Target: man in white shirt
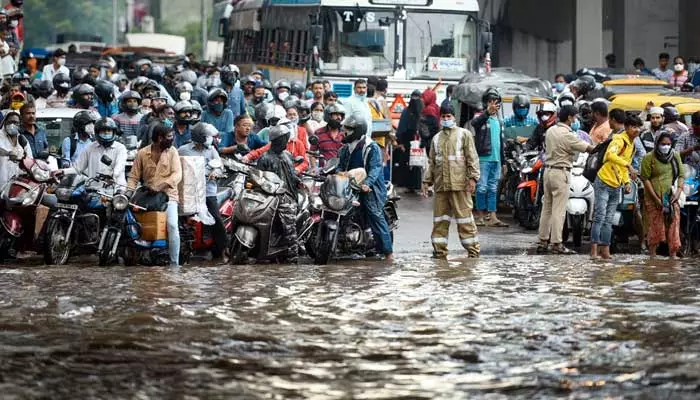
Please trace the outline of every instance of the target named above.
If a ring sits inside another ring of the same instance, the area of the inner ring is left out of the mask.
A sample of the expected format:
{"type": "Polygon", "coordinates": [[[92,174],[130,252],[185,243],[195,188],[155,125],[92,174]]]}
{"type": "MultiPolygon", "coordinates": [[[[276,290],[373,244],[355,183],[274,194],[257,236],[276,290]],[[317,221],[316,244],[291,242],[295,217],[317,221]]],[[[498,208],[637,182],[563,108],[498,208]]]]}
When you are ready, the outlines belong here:
{"type": "Polygon", "coordinates": [[[55,74],[60,73],[64,73],[70,77],[70,70],[65,66],[66,60],[66,53],[63,49],[59,48],[53,52],[52,63],[45,66],[43,70],[42,80],[52,81],[55,74]]]}
{"type": "Polygon", "coordinates": [[[0,130],[0,189],[14,176],[20,172],[19,166],[16,161],[25,157],[29,158],[33,158],[31,148],[25,138],[21,136],[19,127],[20,121],[20,115],[13,111],[8,113],[3,122],[2,128],[0,130]]]}
{"type": "Polygon", "coordinates": [[[97,177],[99,174],[112,176],[114,183],[125,188],[127,184],[125,176],[125,169],[127,158],[127,151],[124,145],[116,141],[118,128],[116,123],[110,118],[102,118],[95,123],[95,132],[96,142],[91,143],[87,147],[80,155],[74,167],[78,171],[83,173],[91,178],[97,177]],[[111,165],[107,166],[101,162],[102,155],[107,155],[112,161],[111,165]]]}
{"type": "Polygon", "coordinates": [[[363,79],[357,79],[354,84],[354,95],[348,98],[343,104],[345,106],[346,114],[346,119],[354,115],[356,119],[361,120],[367,124],[367,133],[368,137],[371,137],[372,129],[372,117],[368,102],[367,101],[367,81],[363,79]]]}

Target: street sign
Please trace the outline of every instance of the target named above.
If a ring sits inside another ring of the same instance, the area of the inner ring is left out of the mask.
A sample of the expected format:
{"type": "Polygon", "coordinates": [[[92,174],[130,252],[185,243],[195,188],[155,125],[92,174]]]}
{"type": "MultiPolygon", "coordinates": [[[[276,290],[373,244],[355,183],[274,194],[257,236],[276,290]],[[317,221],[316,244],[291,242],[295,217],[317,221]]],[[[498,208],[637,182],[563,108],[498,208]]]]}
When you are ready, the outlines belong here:
{"type": "Polygon", "coordinates": [[[409,6],[428,6],[432,4],[433,0],[369,0],[370,4],[381,5],[409,6]]]}

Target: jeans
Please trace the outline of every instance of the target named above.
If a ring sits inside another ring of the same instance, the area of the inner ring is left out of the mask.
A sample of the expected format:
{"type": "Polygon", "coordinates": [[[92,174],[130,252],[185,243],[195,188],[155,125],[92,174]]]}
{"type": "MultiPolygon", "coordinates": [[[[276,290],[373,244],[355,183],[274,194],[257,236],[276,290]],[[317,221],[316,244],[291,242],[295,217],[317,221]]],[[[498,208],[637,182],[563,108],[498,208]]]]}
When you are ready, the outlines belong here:
{"type": "Polygon", "coordinates": [[[224,224],[218,208],[218,204],[216,196],[207,196],[206,201],[207,209],[214,219],[215,223],[213,229],[215,242],[215,246],[212,250],[212,254],[214,258],[220,258],[222,255],[228,244],[228,240],[224,224]]]}
{"type": "Polygon", "coordinates": [[[480,211],[497,212],[498,194],[498,188],[501,176],[501,164],[497,161],[482,161],[480,164],[480,178],[477,184],[477,192],[476,196],[477,204],[476,210],[480,211]]]}
{"type": "Polygon", "coordinates": [[[361,202],[366,214],[365,214],[373,234],[375,242],[376,250],[380,255],[388,255],[393,253],[393,248],[389,226],[384,210],[384,202],[381,202],[381,198],[373,192],[369,193],[363,193],[361,196],[361,202]]]}
{"type": "Polygon", "coordinates": [[[179,265],[180,242],[179,221],[179,214],[177,201],[170,200],[168,203],[167,212],[167,218],[168,250],[171,264],[176,266],[179,265]]]}
{"type": "Polygon", "coordinates": [[[597,176],[594,185],[595,198],[594,213],[594,219],[591,231],[591,243],[603,246],[609,246],[611,242],[612,230],[612,225],[616,210],[620,200],[620,196],[622,188],[619,187],[615,188],[609,186],[601,181],[597,176]]]}

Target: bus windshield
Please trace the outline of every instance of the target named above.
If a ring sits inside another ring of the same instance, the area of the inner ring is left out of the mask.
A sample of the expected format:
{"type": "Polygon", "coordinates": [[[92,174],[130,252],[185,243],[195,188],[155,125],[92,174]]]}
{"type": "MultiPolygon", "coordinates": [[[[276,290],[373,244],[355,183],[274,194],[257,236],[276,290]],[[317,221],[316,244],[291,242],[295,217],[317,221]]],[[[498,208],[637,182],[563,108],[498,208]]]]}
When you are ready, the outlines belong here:
{"type": "Polygon", "coordinates": [[[374,74],[389,75],[393,74],[395,51],[395,16],[393,10],[365,10],[350,7],[346,9],[338,8],[325,8],[321,14],[324,35],[320,53],[320,67],[323,73],[363,74],[374,74]]]}
{"type": "Polygon", "coordinates": [[[473,72],[476,53],[476,23],[469,20],[466,14],[434,13],[409,11],[405,22],[406,36],[406,63],[407,77],[412,78],[421,77],[451,79],[460,79],[465,73],[473,72]]]}

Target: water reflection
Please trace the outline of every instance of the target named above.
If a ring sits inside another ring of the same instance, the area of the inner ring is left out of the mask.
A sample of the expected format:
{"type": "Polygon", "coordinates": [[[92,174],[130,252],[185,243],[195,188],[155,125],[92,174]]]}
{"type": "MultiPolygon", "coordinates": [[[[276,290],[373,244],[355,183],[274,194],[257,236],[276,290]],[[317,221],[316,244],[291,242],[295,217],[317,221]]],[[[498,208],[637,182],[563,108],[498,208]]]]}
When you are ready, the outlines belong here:
{"type": "Polygon", "coordinates": [[[585,257],[546,257],[518,256],[434,262],[421,255],[407,255],[395,265],[342,263],[334,266],[205,266],[181,268],[9,267],[0,270],[0,374],[3,378],[3,397],[117,397],[130,398],[195,396],[204,397],[297,398],[308,397],[327,399],[439,398],[564,397],[697,398],[700,382],[700,272],[696,265],[629,257],[610,263],[591,264],[585,257]]]}

